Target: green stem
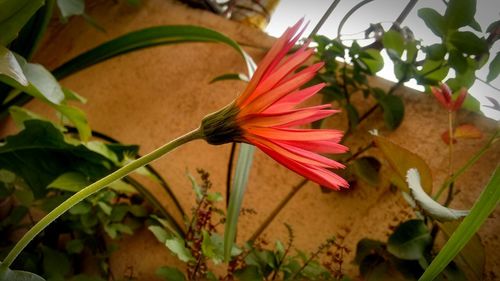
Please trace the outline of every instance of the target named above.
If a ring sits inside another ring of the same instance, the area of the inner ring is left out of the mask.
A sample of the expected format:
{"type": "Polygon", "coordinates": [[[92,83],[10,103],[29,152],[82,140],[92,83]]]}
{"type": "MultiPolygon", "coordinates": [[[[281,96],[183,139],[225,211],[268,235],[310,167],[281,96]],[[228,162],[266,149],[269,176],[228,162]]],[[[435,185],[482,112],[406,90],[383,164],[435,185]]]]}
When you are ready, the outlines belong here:
{"type": "Polygon", "coordinates": [[[495,140],[498,136],[500,130],[497,129],[487,143],[472,157],[471,157],[467,163],[459,169],[450,177],[444,182],[436,194],[433,198],[434,200],[438,200],[443,191],[452,183],[464,172],[472,166],[475,162],[481,158],[484,154],[491,146],[495,140]]]}
{"type": "Polygon", "coordinates": [[[142,157],[131,162],[112,173],[88,186],[76,193],[54,209],[28,230],[12,249],[0,266],[0,272],[9,267],[24,248],[28,245],[31,240],[56,219],[78,203],[86,198],[99,191],[113,182],[122,178],[137,169],[157,159],[165,154],[186,143],[193,140],[202,138],[203,136],[202,131],[198,128],[164,145],[150,153],[142,157]]]}

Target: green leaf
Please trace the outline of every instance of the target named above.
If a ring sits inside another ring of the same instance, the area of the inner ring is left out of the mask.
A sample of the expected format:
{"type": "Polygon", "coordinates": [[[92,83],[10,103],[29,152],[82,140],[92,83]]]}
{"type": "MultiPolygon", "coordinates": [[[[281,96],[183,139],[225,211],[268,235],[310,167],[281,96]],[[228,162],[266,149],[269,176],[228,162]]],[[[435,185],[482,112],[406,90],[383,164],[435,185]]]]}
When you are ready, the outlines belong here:
{"type": "Polygon", "coordinates": [[[60,86],[57,81],[48,70],[45,69],[42,65],[33,63],[28,63],[25,59],[20,56],[16,56],[17,61],[18,61],[21,68],[26,77],[29,82],[29,86],[24,86],[16,85],[16,83],[12,83],[8,80],[4,81],[5,82],[13,87],[30,94],[31,95],[42,100],[45,100],[53,104],[61,104],[65,97],[61,87],[60,86]]]}
{"type": "Polygon", "coordinates": [[[166,232],[165,229],[160,226],[156,225],[152,225],[147,228],[151,231],[158,241],[164,244],[168,238],[171,238],[171,235],[166,232]]]}
{"type": "Polygon", "coordinates": [[[443,59],[447,52],[445,45],[441,44],[435,44],[425,47],[425,51],[427,55],[427,58],[434,61],[440,61],[443,59]]]}
{"type": "Polygon", "coordinates": [[[224,235],[224,259],[227,263],[231,257],[231,253],[236,235],[238,219],[250,172],[250,169],[252,164],[255,147],[248,144],[243,143],[240,145],[232,188],[229,201],[229,205],[227,211],[226,221],[224,235]]]}
{"type": "Polygon", "coordinates": [[[186,262],[194,261],[194,259],[189,250],[185,247],[185,243],[183,239],[179,237],[173,237],[166,240],[165,244],[168,249],[178,257],[181,261],[186,262]]]}
{"type": "Polygon", "coordinates": [[[71,208],[68,212],[73,215],[82,215],[90,213],[90,212],[92,209],[92,207],[90,203],[86,201],[82,201],[71,208]]]}
{"type": "Polygon", "coordinates": [[[359,114],[357,110],[352,104],[349,103],[345,105],[345,107],[347,114],[350,128],[354,129],[358,124],[359,122],[359,114]]]}
{"type": "MultiPolygon", "coordinates": [[[[395,170],[400,181],[405,182],[407,171],[412,168],[417,168],[420,174],[423,188],[429,195],[432,191],[432,183],[433,183],[431,170],[422,158],[416,154],[380,136],[374,136],[374,140],[376,145],[382,152],[385,157],[388,161],[392,169],[395,170]]],[[[409,192],[406,185],[404,191],[409,192]]]]}
{"type": "Polygon", "coordinates": [[[202,244],[202,253],[207,257],[211,259],[214,263],[214,264],[218,264],[222,262],[223,260],[224,255],[223,248],[224,243],[223,242],[223,238],[219,235],[215,233],[211,235],[206,231],[202,230],[203,239],[202,244]]]}
{"type": "Polygon", "coordinates": [[[54,107],[60,112],[74,124],[78,131],[81,139],[85,142],[90,138],[91,134],[91,130],[89,125],[85,114],[82,110],[75,107],[64,105],[55,105],[54,107]]]}
{"type": "Polygon", "coordinates": [[[33,191],[35,198],[39,198],[45,195],[47,191],[46,187],[61,175],[67,172],[79,172],[88,177],[90,181],[95,180],[102,177],[110,171],[113,167],[109,160],[98,154],[89,150],[84,145],[74,145],[66,142],[63,135],[52,123],[39,120],[28,120],[24,123],[26,128],[16,135],[7,137],[4,145],[0,146],[0,169],[6,169],[16,174],[23,179],[33,191]]]}
{"type": "Polygon", "coordinates": [[[453,45],[457,49],[463,53],[471,55],[479,55],[488,52],[488,46],[485,40],[479,37],[473,33],[469,31],[463,31],[461,32],[452,32],[449,37],[449,43],[453,45]]]}
{"type": "Polygon", "coordinates": [[[173,267],[169,267],[163,266],[159,268],[155,271],[156,275],[168,281],[185,281],[186,279],[184,275],[179,269],[173,267]]]}
{"type": "Polygon", "coordinates": [[[445,61],[439,60],[441,61],[436,61],[428,59],[429,60],[425,60],[421,70],[417,71],[417,75],[423,76],[424,81],[419,80],[419,82],[424,84],[435,83],[444,79],[448,74],[449,70],[449,66],[445,65],[445,61]]]}
{"type": "Polygon", "coordinates": [[[75,239],[68,241],[65,246],[66,251],[71,254],[77,254],[82,252],[85,246],[83,240],[79,239],[75,239]]]}
{"type": "Polygon", "coordinates": [[[128,204],[121,203],[123,204],[118,204],[113,206],[112,209],[109,219],[113,222],[120,222],[124,219],[127,214],[129,210],[129,208],[128,204]]]}
{"type": "Polygon", "coordinates": [[[57,4],[62,16],[66,19],[74,15],[83,15],[85,10],[85,5],[84,0],[57,0],[57,4]]]}
{"type": "Polygon", "coordinates": [[[422,220],[414,219],[401,223],[395,230],[393,234],[389,237],[387,245],[387,250],[396,257],[406,260],[417,260],[423,257],[432,240],[430,233],[425,224],[422,220]]]}
{"type": "Polygon", "coordinates": [[[429,29],[437,36],[442,38],[446,32],[445,33],[446,28],[446,25],[445,18],[435,10],[430,8],[423,8],[418,10],[418,15],[424,22],[429,29]]]}
{"type": "Polygon", "coordinates": [[[466,26],[472,24],[474,20],[474,16],[476,12],[476,0],[449,0],[446,11],[444,16],[447,27],[450,30],[455,30],[461,27],[466,26]]]}
{"type": "MultiPolygon", "coordinates": [[[[470,280],[481,280],[483,277],[485,266],[485,250],[483,245],[478,234],[477,233],[472,236],[470,240],[459,253],[455,260],[454,260],[461,270],[462,270],[466,273],[470,280]]],[[[453,222],[448,222],[439,224],[440,229],[442,230],[447,239],[454,233],[459,225],[459,222],[455,221],[453,222]]]]}
{"type": "Polygon", "coordinates": [[[364,63],[365,66],[367,67],[370,74],[375,74],[383,68],[384,62],[379,50],[373,49],[368,49],[363,51],[360,55],[359,60],[364,63]]]}
{"type": "Polygon", "coordinates": [[[384,121],[386,125],[390,130],[394,130],[399,127],[403,119],[404,115],[404,104],[402,100],[399,96],[391,95],[385,95],[380,99],[378,101],[382,108],[384,121]]]}
{"type": "Polygon", "coordinates": [[[10,270],[12,269],[2,267],[0,261],[0,280],[3,281],[46,281],[45,279],[33,273],[25,271],[15,270],[10,270]]]}
{"type": "Polygon", "coordinates": [[[221,81],[228,80],[236,80],[248,82],[249,80],[249,79],[245,74],[241,73],[227,73],[229,74],[224,74],[216,77],[209,82],[210,84],[221,81]]]}
{"type": "MultiPolygon", "coordinates": [[[[467,71],[468,65],[467,60],[461,52],[454,51],[450,51],[448,61],[451,67],[452,67],[459,73],[463,73],[467,71]]],[[[444,78],[444,77],[440,79],[441,80],[445,79],[444,78]]]]}
{"type": "Polygon", "coordinates": [[[398,57],[401,57],[404,51],[405,42],[404,39],[403,35],[399,32],[394,30],[390,30],[386,32],[385,32],[382,38],[382,42],[385,48],[389,50],[391,50],[396,53],[398,57]]]}
{"type": "Polygon", "coordinates": [[[195,42],[212,42],[223,43],[235,49],[245,60],[248,69],[254,69],[253,63],[250,58],[235,41],[218,32],[206,28],[195,26],[186,26],[179,25],[175,26],[157,26],[134,31],[121,36],[104,43],[74,58],[64,64],[53,71],[55,77],[60,79],[95,64],[119,55],[144,48],[162,45],[195,42]]]}
{"type": "MultiPolygon", "coordinates": [[[[28,86],[28,81],[22,70],[22,69],[14,54],[9,50],[3,46],[0,45],[0,75],[4,75],[14,80],[18,83],[23,86],[28,86]]],[[[13,2],[15,1],[10,1],[13,2]]]]}
{"type": "Polygon", "coordinates": [[[379,175],[380,163],[376,158],[372,157],[362,157],[355,160],[352,165],[353,173],[361,179],[367,183],[373,186],[378,186],[380,179],[379,175]]]}
{"type": "Polygon", "coordinates": [[[497,53],[494,58],[491,62],[489,66],[489,72],[487,76],[487,81],[488,83],[496,79],[500,73],[500,52],[497,52],[497,53]]]}
{"type": "Polygon", "coordinates": [[[2,32],[2,36],[0,36],[0,45],[6,46],[11,42],[17,37],[19,32],[28,21],[43,4],[45,0],[34,0],[22,1],[16,0],[18,1],[0,1],[0,29],[2,32]],[[8,3],[13,2],[15,3],[8,3]]]}
{"type": "Polygon", "coordinates": [[[245,266],[244,268],[236,270],[235,272],[235,276],[236,276],[238,280],[245,281],[254,281],[265,280],[262,278],[264,278],[258,267],[254,265],[248,265],[250,266],[245,266]]]}
{"type": "MultiPolygon", "coordinates": [[[[48,122],[52,122],[49,120],[44,118],[33,112],[32,112],[25,108],[16,106],[12,106],[10,107],[9,108],[9,112],[14,122],[18,128],[23,129],[24,129],[24,122],[27,120],[35,119],[44,121],[48,122]]],[[[62,125],[52,123],[57,128],[62,132],[65,132],[66,130],[62,125]]]]}
{"type": "Polygon", "coordinates": [[[89,184],[89,182],[86,177],[82,174],[78,172],[68,172],[61,175],[48,185],[49,188],[52,188],[76,193],[89,184]]]}
{"type": "Polygon", "coordinates": [[[383,251],[385,246],[383,242],[365,238],[364,238],[358,242],[356,247],[356,251],[355,260],[354,260],[357,264],[361,264],[361,263],[367,256],[377,252],[383,251]]]}
{"type": "Polygon", "coordinates": [[[489,182],[481,193],[478,199],[474,204],[469,214],[458,227],[426,270],[419,280],[434,280],[437,276],[454,258],[465,246],[496,207],[500,201],[500,178],[500,168],[497,166],[489,182]]]}
{"type": "Polygon", "coordinates": [[[43,258],[43,268],[46,275],[50,277],[63,277],[69,273],[71,266],[67,256],[61,252],[57,251],[45,246],[42,246],[43,258]]]}

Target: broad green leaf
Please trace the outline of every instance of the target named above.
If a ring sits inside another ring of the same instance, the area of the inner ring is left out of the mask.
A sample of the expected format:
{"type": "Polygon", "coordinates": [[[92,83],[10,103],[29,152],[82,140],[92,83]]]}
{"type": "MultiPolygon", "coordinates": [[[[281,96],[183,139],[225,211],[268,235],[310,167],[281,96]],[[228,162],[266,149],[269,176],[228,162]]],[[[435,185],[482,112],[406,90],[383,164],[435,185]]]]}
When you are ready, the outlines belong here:
{"type": "Polygon", "coordinates": [[[472,24],[474,20],[474,16],[476,12],[476,0],[450,0],[447,5],[447,8],[444,16],[447,27],[450,30],[455,30],[461,27],[466,26],[472,24]]]}
{"type": "Polygon", "coordinates": [[[44,4],[44,0],[14,1],[8,1],[4,0],[0,2],[0,29],[2,32],[0,36],[0,45],[6,46],[15,39],[20,31],[23,27],[28,21],[35,12],[44,4]],[[16,4],[10,3],[8,2],[13,2],[16,4]]]}
{"type": "Polygon", "coordinates": [[[421,76],[425,79],[424,84],[428,84],[426,82],[435,83],[439,81],[442,81],[447,75],[449,71],[449,66],[446,65],[445,61],[439,60],[441,61],[436,61],[428,59],[426,60],[425,60],[421,70],[417,71],[417,74],[421,76]]]}
{"type": "Polygon", "coordinates": [[[246,281],[254,281],[265,280],[262,278],[264,278],[258,267],[254,265],[250,265],[238,270],[235,272],[235,276],[239,279],[237,280],[246,281]]]}
{"type": "Polygon", "coordinates": [[[367,183],[373,186],[377,186],[380,181],[379,173],[380,163],[376,158],[372,157],[362,157],[355,160],[352,165],[352,169],[354,174],[367,183]]]}
{"type": "Polygon", "coordinates": [[[181,261],[186,262],[194,261],[194,259],[189,250],[185,247],[183,238],[178,237],[173,237],[166,240],[165,244],[168,249],[178,257],[181,261]]]}
{"type": "Polygon", "coordinates": [[[179,269],[173,267],[169,267],[163,266],[159,268],[155,271],[156,275],[167,281],[185,281],[186,279],[184,275],[179,269]]]}
{"type": "Polygon", "coordinates": [[[152,225],[147,228],[151,231],[158,241],[164,244],[168,238],[171,238],[171,235],[167,233],[163,227],[156,225],[152,225]]]}
{"type": "Polygon", "coordinates": [[[218,264],[222,262],[224,257],[223,247],[224,243],[222,237],[215,233],[211,235],[206,231],[202,230],[203,239],[202,244],[202,252],[206,257],[210,259],[216,264],[218,264]]]}
{"type": "Polygon", "coordinates": [[[434,280],[465,246],[478,230],[491,213],[497,206],[500,201],[500,172],[500,168],[497,166],[489,182],[484,189],[472,208],[469,214],[457,228],[426,270],[419,280],[434,280]]]}
{"type": "Polygon", "coordinates": [[[361,263],[365,257],[371,254],[378,252],[383,251],[385,245],[383,242],[375,240],[364,238],[358,242],[356,247],[356,251],[355,260],[354,260],[357,264],[361,264],[361,263]]]}
{"type": "Polygon", "coordinates": [[[387,250],[396,257],[406,260],[417,260],[423,257],[432,240],[430,233],[425,224],[422,220],[414,219],[401,223],[395,230],[393,234],[389,237],[387,245],[387,250]]]}
{"type": "Polygon", "coordinates": [[[453,45],[457,49],[463,53],[471,55],[479,55],[488,52],[488,46],[485,40],[479,37],[473,33],[469,31],[463,31],[461,32],[452,32],[449,37],[449,43],[453,45]]]}
{"type": "Polygon", "coordinates": [[[71,208],[68,212],[73,215],[81,215],[88,214],[90,213],[92,209],[92,205],[88,202],[86,201],[82,201],[71,208]]]}
{"type": "Polygon", "coordinates": [[[423,20],[426,25],[435,35],[439,37],[443,37],[446,33],[445,31],[446,27],[446,22],[443,16],[436,11],[436,10],[429,8],[423,8],[418,10],[418,16],[423,20]]]}
{"type": "Polygon", "coordinates": [[[248,82],[249,80],[249,79],[245,74],[241,73],[227,73],[229,74],[224,74],[216,77],[209,82],[210,84],[221,81],[228,80],[236,80],[248,82]]]}
{"type": "Polygon", "coordinates": [[[403,120],[404,116],[404,105],[402,100],[399,96],[391,95],[384,95],[378,101],[382,108],[384,121],[386,125],[390,130],[394,130],[399,127],[399,126],[403,120]]]}
{"type": "MultiPolygon", "coordinates": [[[[3,46],[0,45],[0,75],[4,75],[14,80],[18,83],[23,86],[28,86],[28,81],[22,70],[22,69],[14,54],[9,50],[3,46]]],[[[10,1],[13,2],[15,1],[10,1]]]]}
{"type": "Polygon", "coordinates": [[[446,47],[442,44],[435,44],[428,46],[424,49],[427,55],[427,58],[434,61],[441,61],[444,57],[446,55],[447,51],[446,47]]]}
{"type": "Polygon", "coordinates": [[[85,5],[84,0],[57,0],[57,4],[62,16],[66,19],[74,15],[83,15],[85,10],[85,5]]]}
{"type": "Polygon", "coordinates": [[[68,172],[61,175],[48,185],[48,187],[65,191],[74,192],[76,193],[89,184],[88,180],[82,173],[76,172],[68,172]]]}
{"type": "Polygon", "coordinates": [[[410,169],[407,173],[407,180],[410,191],[412,197],[420,208],[428,215],[437,220],[442,221],[446,221],[457,220],[469,214],[469,210],[457,210],[445,207],[440,204],[430,197],[427,193],[423,191],[420,181],[420,176],[417,169],[410,169]]]}
{"type": "Polygon", "coordinates": [[[236,236],[238,219],[243,200],[253,159],[253,155],[256,147],[243,143],[240,145],[234,179],[232,184],[232,188],[230,196],[226,219],[224,235],[224,259],[227,263],[231,257],[231,253],[236,236]]]}
{"type": "MultiPolygon", "coordinates": [[[[52,122],[51,121],[42,117],[35,113],[30,111],[24,107],[12,106],[10,107],[9,108],[9,112],[14,122],[19,129],[24,129],[24,123],[25,121],[34,119],[48,122],[52,122]]],[[[62,132],[65,132],[66,130],[64,127],[58,124],[52,123],[52,124],[62,132]]]]}
{"type": "MultiPolygon", "coordinates": [[[[394,169],[402,182],[406,182],[406,174],[409,169],[413,168],[417,168],[420,174],[422,186],[426,193],[431,194],[432,190],[432,174],[429,167],[421,157],[381,136],[374,136],[375,145],[380,149],[392,168],[394,169]]],[[[408,192],[407,186],[403,191],[408,192]]]]}
{"type": "MultiPolygon", "coordinates": [[[[449,52],[449,57],[448,61],[449,65],[455,69],[458,73],[463,73],[467,71],[468,65],[467,60],[462,53],[463,52],[458,52],[454,50],[449,52]]],[[[444,77],[440,79],[441,80],[445,79],[444,78],[444,77]]]]}
{"type": "Polygon", "coordinates": [[[84,243],[84,241],[80,239],[74,239],[69,241],[68,241],[65,246],[66,251],[71,254],[77,254],[82,252],[85,246],[84,243]]]}
{"type": "Polygon", "coordinates": [[[33,273],[25,271],[15,270],[10,270],[12,269],[2,267],[1,262],[0,263],[0,281],[46,281],[45,279],[33,273]]]}
{"type": "Polygon", "coordinates": [[[69,273],[71,266],[67,256],[64,254],[58,251],[42,245],[43,259],[43,267],[45,274],[52,278],[63,277],[69,273]]]}
{"type": "Polygon", "coordinates": [[[62,133],[52,123],[39,120],[27,120],[24,124],[26,128],[16,135],[6,137],[4,145],[0,146],[0,169],[5,169],[14,173],[23,179],[33,191],[35,198],[39,198],[45,195],[47,191],[46,187],[58,177],[67,172],[79,172],[85,175],[91,181],[99,179],[108,173],[113,167],[112,163],[104,157],[94,152],[89,150],[84,145],[74,145],[66,142],[62,133]]]}
{"type": "Polygon", "coordinates": [[[384,62],[379,50],[373,49],[366,49],[368,50],[364,50],[362,54],[360,54],[359,60],[363,62],[366,66],[368,69],[369,73],[374,74],[375,74],[383,68],[384,62]]]}
{"type": "Polygon", "coordinates": [[[382,42],[385,48],[394,51],[400,58],[402,55],[404,50],[405,42],[403,36],[400,32],[394,30],[390,30],[386,32],[385,32],[382,38],[382,42]]]}
{"type": "Polygon", "coordinates": [[[65,117],[76,127],[79,133],[80,137],[82,141],[87,141],[91,136],[91,130],[87,118],[85,114],[81,109],[74,107],[66,105],[54,105],[55,109],[59,111],[65,117]]]}
{"type": "Polygon", "coordinates": [[[483,114],[481,111],[480,107],[480,103],[478,99],[477,99],[473,96],[469,94],[468,94],[464,102],[461,107],[461,109],[465,109],[471,112],[477,113],[481,115],[483,114]]]}
{"type": "MultiPolygon", "coordinates": [[[[469,276],[469,280],[482,280],[485,266],[485,250],[483,245],[478,234],[476,232],[469,241],[460,252],[454,260],[461,269],[469,276]]],[[[456,230],[459,225],[459,222],[454,222],[448,222],[439,224],[440,229],[442,230],[447,240],[456,230]]]]}
{"type": "Polygon", "coordinates": [[[487,82],[490,82],[496,79],[500,73],[500,52],[497,52],[497,53],[494,58],[491,62],[489,66],[489,72],[487,76],[487,82]]]}
{"type": "MultiPolygon", "coordinates": [[[[18,55],[17,59],[20,63],[22,69],[28,80],[30,84],[28,87],[24,87],[19,89],[41,99],[45,99],[54,104],[60,104],[64,100],[65,96],[60,86],[57,81],[48,70],[46,70],[42,65],[27,62],[18,55]]],[[[10,85],[14,87],[16,85],[10,85]]]]}

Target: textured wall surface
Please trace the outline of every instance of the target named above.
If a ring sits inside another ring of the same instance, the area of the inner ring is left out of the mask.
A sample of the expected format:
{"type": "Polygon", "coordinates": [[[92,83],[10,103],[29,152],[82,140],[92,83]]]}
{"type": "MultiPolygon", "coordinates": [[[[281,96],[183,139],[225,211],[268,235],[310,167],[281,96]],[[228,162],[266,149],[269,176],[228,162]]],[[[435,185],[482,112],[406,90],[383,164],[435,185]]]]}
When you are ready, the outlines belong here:
{"type": "MultiPolygon", "coordinates": [[[[203,116],[227,104],[245,87],[243,83],[234,81],[209,84],[210,79],[225,73],[245,71],[242,61],[235,51],[224,45],[195,43],[157,47],[121,56],[89,68],[63,80],[62,84],[88,99],[88,103],[81,106],[87,113],[93,129],[107,134],[125,143],[140,145],[142,155],[197,126],[203,116]]],[[[308,183],[294,197],[262,235],[267,241],[272,242],[276,239],[287,240],[284,222],[292,225],[296,237],[295,246],[306,251],[312,251],[327,238],[333,235],[345,235],[345,245],[352,251],[344,257],[344,271],[351,276],[357,276],[357,267],[353,262],[356,243],[364,237],[386,241],[391,228],[413,214],[399,193],[391,191],[385,183],[377,188],[359,183],[347,191],[322,193],[316,184],[308,183]]],[[[130,7],[120,1],[99,1],[88,8],[90,14],[107,32],[100,32],[80,18],[75,18],[65,25],[54,22],[36,60],[52,69],[83,51],[126,32],[145,27],[163,24],[181,24],[200,25],[217,30],[245,45],[248,52],[258,60],[274,40],[259,31],[199,10],[193,10],[170,0],[142,0],[139,8],[130,7]]],[[[442,183],[447,171],[446,145],[440,140],[440,135],[446,128],[447,115],[430,96],[419,94],[407,88],[397,93],[405,99],[406,117],[400,128],[394,132],[389,132],[378,122],[364,122],[356,130],[348,144],[354,152],[370,139],[367,130],[377,128],[394,142],[407,148],[424,158],[432,169],[435,189],[442,183]]],[[[196,167],[209,171],[214,185],[214,189],[224,194],[227,163],[230,149],[230,145],[210,146],[202,141],[196,141],[182,147],[153,164],[172,186],[187,211],[194,201],[194,195],[185,171],[195,174],[196,167]]],[[[250,236],[277,204],[302,178],[276,163],[261,152],[257,151],[243,207],[256,209],[257,215],[242,217],[239,223],[239,241],[243,241],[250,236]]],[[[112,257],[112,269],[116,277],[133,274],[138,280],[153,280],[155,270],[158,266],[175,263],[169,254],[146,229],[131,237],[123,238],[120,250],[112,257]]],[[[499,161],[500,147],[497,145],[457,181],[460,192],[452,204],[453,208],[470,208],[499,161]]],[[[498,207],[479,232],[487,253],[486,268],[488,280],[500,275],[499,211],[498,207]]],[[[459,167],[486,142],[482,140],[461,141],[456,146],[457,155],[455,167],[459,167]]],[[[476,115],[460,112],[457,121],[473,123],[488,134],[497,124],[476,115]]],[[[54,114],[39,102],[32,102],[27,107],[39,113],[54,114]]],[[[153,192],[169,206],[169,202],[159,187],[153,186],[153,192]]],[[[346,119],[340,116],[329,122],[337,126],[345,127],[346,119]]],[[[0,129],[2,136],[15,130],[11,123],[0,129]]],[[[388,82],[377,79],[372,83],[386,88],[391,86],[388,82]]],[[[371,149],[363,155],[381,156],[377,149],[371,149]]],[[[370,106],[360,99],[355,102],[365,109],[370,106]]],[[[378,110],[374,116],[382,116],[378,110]]]]}

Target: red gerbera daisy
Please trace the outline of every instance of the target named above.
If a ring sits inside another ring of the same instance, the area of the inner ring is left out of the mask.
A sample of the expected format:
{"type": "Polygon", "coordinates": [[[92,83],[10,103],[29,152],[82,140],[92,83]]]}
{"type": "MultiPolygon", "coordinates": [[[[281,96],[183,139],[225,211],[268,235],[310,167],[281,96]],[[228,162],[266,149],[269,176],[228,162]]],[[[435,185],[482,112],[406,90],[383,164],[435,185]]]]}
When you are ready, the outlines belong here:
{"type": "Polygon", "coordinates": [[[244,92],[233,102],[221,110],[204,118],[202,128],[207,142],[214,144],[221,144],[231,142],[243,142],[253,144],[284,166],[323,186],[337,190],[341,187],[348,187],[348,183],[330,169],[339,169],[345,166],[317,153],[326,153],[335,154],[347,152],[348,148],[338,143],[343,135],[343,131],[322,129],[306,129],[297,127],[327,117],[339,111],[331,109],[330,104],[296,109],[297,105],[316,94],[326,84],[319,84],[303,89],[298,89],[314,77],[318,70],[323,66],[323,62],[314,64],[298,72],[295,71],[314,53],[312,49],[307,48],[306,44],[293,54],[287,57],[285,56],[295,44],[303,32],[297,32],[302,24],[302,20],[292,27],[287,29],[270,50],[259,65],[244,92]]]}

